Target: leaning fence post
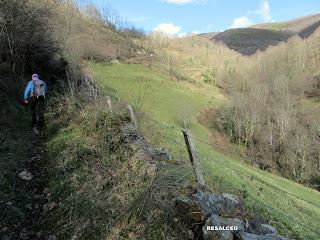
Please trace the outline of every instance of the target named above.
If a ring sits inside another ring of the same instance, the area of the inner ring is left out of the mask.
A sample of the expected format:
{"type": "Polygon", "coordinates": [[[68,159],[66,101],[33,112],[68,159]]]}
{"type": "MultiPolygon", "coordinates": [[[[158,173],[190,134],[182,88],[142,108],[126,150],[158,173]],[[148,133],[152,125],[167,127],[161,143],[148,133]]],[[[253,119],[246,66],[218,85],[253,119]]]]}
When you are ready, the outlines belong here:
{"type": "Polygon", "coordinates": [[[137,129],[137,121],[133,111],[133,108],[132,107],[129,103],[128,106],[127,105],[130,114],[130,118],[134,125],[135,129],[137,129]]]}
{"type": "Polygon", "coordinates": [[[203,186],[205,185],[203,175],[199,158],[192,140],[192,137],[190,131],[186,129],[182,129],[183,133],[189,156],[191,162],[195,172],[198,185],[203,186]]]}
{"type": "Polygon", "coordinates": [[[111,113],[112,111],[112,104],[110,96],[107,96],[107,99],[108,109],[111,113]]]}

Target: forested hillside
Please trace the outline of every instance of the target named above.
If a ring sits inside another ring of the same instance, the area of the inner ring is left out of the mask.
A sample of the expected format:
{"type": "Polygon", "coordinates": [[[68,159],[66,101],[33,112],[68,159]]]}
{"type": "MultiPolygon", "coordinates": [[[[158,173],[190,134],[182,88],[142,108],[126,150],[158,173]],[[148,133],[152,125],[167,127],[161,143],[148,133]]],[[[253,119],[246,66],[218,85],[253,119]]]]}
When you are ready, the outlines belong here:
{"type": "Polygon", "coordinates": [[[234,29],[229,29],[223,32],[213,34],[209,33],[201,35],[213,41],[220,42],[224,44],[230,48],[245,55],[250,55],[254,54],[258,51],[264,51],[270,46],[274,46],[286,41],[292,37],[300,37],[303,39],[308,37],[314,33],[318,29],[320,25],[320,17],[319,13],[314,15],[308,16],[284,22],[279,22],[259,24],[244,28],[234,29]]]}
{"type": "Polygon", "coordinates": [[[200,85],[207,84],[219,87],[228,99],[222,106],[214,106],[205,113],[205,121],[207,126],[214,131],[222,133],[229,137],[230,141],[244,148],[252,164],[268,171],[275,172],[311,186],[319,187],[318,135],[317,131],[318,121],[316,107],[318,107],[318,89],[317,84],[319,72],[319,30],[306,39],[294,38],[278,46],[271,47],[265,52],[260,52],[249,57],[245,57],[238,53],[228,49],[220,44],[213,44],[201,37],[192,37],[184,39],[163,39],[159,41],[152,40],[147,44],[152,44],[160,52],[162,67],[173,73],[177,78],[200,85]]]}

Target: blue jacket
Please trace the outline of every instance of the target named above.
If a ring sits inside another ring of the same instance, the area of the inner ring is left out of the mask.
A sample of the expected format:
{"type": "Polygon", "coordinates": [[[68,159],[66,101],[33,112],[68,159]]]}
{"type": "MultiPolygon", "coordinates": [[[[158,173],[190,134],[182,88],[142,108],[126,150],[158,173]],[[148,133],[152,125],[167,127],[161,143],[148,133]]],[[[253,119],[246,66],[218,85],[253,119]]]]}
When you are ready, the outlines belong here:
{"type": "MultiPolygon", "coordinates": [[[[31,79],[28,83],[26,88],[24,92],[24,99],[27,100],[30,95],[30,93],[33,91],[34,87],[33,82],[31,79]]],[[[47,86],[45,82],[43,80],[43,82],[45,86],[45,90],[47,94],[47,86]]]]}

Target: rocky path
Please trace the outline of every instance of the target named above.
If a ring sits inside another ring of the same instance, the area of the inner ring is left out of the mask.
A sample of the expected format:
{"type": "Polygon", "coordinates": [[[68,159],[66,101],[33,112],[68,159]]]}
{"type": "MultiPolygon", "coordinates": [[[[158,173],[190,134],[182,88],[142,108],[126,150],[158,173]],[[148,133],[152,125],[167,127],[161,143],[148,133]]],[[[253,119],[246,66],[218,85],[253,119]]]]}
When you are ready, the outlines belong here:
{"type": "Polygon", "coordinates": [[[48,235],[40,230],[42,229],[37,229],[37,224],[41,219],[46,209],[47,203],[46,180],[47,165],[46,158],[45,148],[43,144],[44,138],[42,131],[35,131],[34,128],[31,132],[32,136],[32,143],[27,152],[25,159],[20,162],[19,171],[15,174],[13,182],[13,191],[12,198],[6,202],[6,206],[1,217],[7,221],[0,223],[1,230],[0,232],[1,240],[14,240],[18,239],[23,240],[27,240],[48,239],[48,235]]]}

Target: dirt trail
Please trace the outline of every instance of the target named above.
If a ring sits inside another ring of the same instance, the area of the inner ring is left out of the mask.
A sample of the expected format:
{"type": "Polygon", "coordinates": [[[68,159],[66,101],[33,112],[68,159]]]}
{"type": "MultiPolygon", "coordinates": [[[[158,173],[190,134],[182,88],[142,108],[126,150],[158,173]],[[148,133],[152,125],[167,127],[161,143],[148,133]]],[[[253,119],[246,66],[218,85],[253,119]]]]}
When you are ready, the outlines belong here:
{"type": "Polygon", "coordinates": [[[18,239],[23,240],[27,240],[48,239],[48,235],[37,228],[38,223],[40,222],[46,209],[47,198],[46,187],[46,180],[47,166],[45,148],[43,144],[44,140],[43,131],[39,131],[39,135],[32,131],[32,143],[26,154],[25,160],[21,162],[19,168],[24,170],[16,173],[14,179],[13,196],[10,200],[6,202],[6,208],[4,214],[8,215],[6,223],[2,223],[0,234],[1,240],[14,240],[18,239]],[[13,215],[15,217],[9,217],[12,212],[18,213],[13,215]]]}

